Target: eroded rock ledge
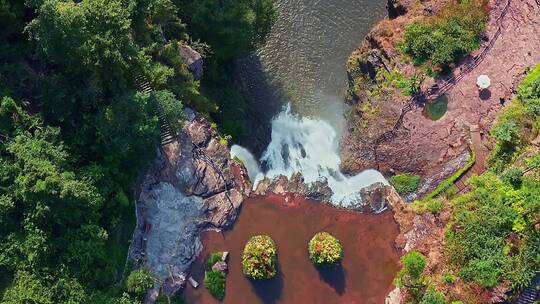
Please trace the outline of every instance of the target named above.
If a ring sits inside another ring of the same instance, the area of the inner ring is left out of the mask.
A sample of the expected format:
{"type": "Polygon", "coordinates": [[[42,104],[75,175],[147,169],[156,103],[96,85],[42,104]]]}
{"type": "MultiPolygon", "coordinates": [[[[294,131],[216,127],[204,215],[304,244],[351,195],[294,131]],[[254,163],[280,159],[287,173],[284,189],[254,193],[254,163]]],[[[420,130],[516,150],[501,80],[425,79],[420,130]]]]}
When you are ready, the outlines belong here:
{"type": "Polygon", "coordinates": [[[217,133],[206,119],[190,110],[186,110],[187,119],[176,141],[162,148],[158,159],[154,161],[143,176],[139,186],[136,206],[137,214],[137,224],[129,254],[130,259],[145,266],[160,280],[166,282],[165,287],[173,289],[178,288],[183,284],[186,271],[203,248],[198,236],[204,229],[222,229],[234,221],[245,196],[249,195],[251,187],[244,166],[230,159],[229,149],[220,143],[217,133]]]}

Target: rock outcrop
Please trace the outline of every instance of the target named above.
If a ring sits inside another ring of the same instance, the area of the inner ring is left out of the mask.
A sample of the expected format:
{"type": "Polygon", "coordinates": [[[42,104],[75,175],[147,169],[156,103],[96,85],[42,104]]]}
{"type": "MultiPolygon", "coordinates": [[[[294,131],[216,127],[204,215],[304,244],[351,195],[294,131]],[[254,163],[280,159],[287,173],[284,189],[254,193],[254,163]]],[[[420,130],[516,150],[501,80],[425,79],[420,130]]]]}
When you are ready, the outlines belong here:
{"type": "Polygon", "coordinates": [[[249,194],[251,187],[246,171],[242,164],[231,160],[228,148],[220,143],[217,133],[206,119],[190,110],[186,110],[187,120],[175,142],[163,147],[157,160],[152,164],[143,177],[138,190],[137,211],[137,225],[130,250],[130,258],[144,265],[160,280],[167,280],[171,284],[182,285],[177,283],[185,278],[184,274],[203,248],[198,235],[205,229],[222,229],[234,221],[245,196],[249,194]]]}
{"type": "Polygon", "coordinates": [[[201,54],[194,50],[188,45],[182,44],[180,47],[180,55],[185,64],[186,64],[196,79],[198,80],[202,79],[203,73],[203,60],[201,54]]]}
{"type": "MultiPolygon", "coordinates": [[[[265,178],[259,182],[254,192],[255,195],[263,196],[269,194],[283,195],[287,198],[291,195],[298,197],[302,197],[307,199],[335,205],[332,201],[333,193],[326,180],[320,180],[314,183],[305,184],[301,173],[296,173],[290,179],[282,175],[272,179],[265,178]]],[[[358,190],[360,199],[358,203],[349,205],[345,208],[364,213],[378,213],[383,211],[389,206],[386,199],[391,187],[379,182],[358,190]]]]}

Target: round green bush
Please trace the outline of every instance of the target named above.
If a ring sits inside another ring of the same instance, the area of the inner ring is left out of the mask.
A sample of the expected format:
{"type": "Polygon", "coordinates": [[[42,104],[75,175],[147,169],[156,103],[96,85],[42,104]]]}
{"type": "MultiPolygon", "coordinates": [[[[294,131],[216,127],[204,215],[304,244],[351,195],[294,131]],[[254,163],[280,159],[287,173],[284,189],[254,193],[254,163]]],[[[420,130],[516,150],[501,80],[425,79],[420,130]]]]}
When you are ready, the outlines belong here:
{"type": "Polygon", "coordinates": [[[255,279],[268,279],[272,278],[277,274],[277,270],[276,266],[277,262],[277,249],[274,241],[269,236],[263,235],[259,235],[253,237],[249,240],[244,248],[243,255],[242,254],[243,271],[246,276],[255,279]]]}
{"type": "Polygon", "coordinates": [[[151,274],[148,269],[144,268],[139,269],[131,272],[127,279],[127,288],[128,292],[138,295],[141,295],[147,292],[151,288],[152,288],[154,284],[154,280],[151,274]]]}
{"type": "Polygon", "coordinates": [[[341,244],[339,240],[330,234],[326,232],[319,232],[313,236],[309,243],[308,250],[310,259],[314,264],[318,266],[335,265],[341,261],[343,257],[343,249],[341,244]]]}

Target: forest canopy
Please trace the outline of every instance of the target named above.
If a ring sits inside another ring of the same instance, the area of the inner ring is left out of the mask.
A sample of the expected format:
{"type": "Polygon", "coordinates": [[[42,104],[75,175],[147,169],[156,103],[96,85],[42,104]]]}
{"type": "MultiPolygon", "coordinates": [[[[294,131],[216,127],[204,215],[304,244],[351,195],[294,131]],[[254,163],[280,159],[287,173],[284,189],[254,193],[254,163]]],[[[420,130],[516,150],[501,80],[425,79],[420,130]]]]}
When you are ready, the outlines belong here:
{"type": "MultiPolygon", "coordinates": [[[[133,228],[133,188],[136,177],[143,166],[153,159],[160,140],[157,112],[158,107],[175,130],[182,127],[182,107],[187,105],[220,122],[223,100],[214,98],[212,87],[219,79],[211,79],[211,71],[254,49],[270,29],[275,13],[272,0],[223,1],[226,9],[215,9],[215,1],[148,0],[0,0],[0,117],[0,299],[1,303],[140,303],[141,295],[128,289],[126,259],[128,242],[133,228]],[[206,53],[205,63],[209,72],[202,81],[209,87],[205,95],[201,91],[201,82],[192,75],[180,56],[179,48],[185,44],[204,45],[213,51],[206,53]],[[142,76],[157,90],[151,93],[140,92],[136,79],[142,76]]],[[[240,96],[231,85],[226,90],[240,96]]]]}

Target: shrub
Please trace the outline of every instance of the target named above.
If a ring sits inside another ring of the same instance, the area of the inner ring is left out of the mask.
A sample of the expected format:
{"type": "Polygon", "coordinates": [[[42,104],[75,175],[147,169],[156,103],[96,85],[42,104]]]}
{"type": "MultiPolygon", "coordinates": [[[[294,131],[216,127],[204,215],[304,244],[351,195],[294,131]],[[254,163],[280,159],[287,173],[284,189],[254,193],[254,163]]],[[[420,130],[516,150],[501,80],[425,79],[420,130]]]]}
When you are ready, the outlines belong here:
{"type": "Polygon", "coordinates": [[[489,172],[471,180],[474,190],[466,195],[454,200],[456,210],[447,229],[445,246],[445,250],[450,263],[459,270],[459,276],[465,280],[477,283],[487,288],[495,286],[503,280],[508,280],[515,286],[521,286],[527,283],[535,272],[528,269],[536,269],[540,265],[537,259],[540,240],[534,227],[535,220],[533,214],[538,214],[540,183],[524,178],[522,188],[516,189],[498,179],[493,173],[489,172]],[[520,240],[515,243],[508,242],[511,235],[520,240]]]}
{"type": "Polygon", "coordinates": [[[421,295],[424,284],[422,274],[426,265],[426,260],[425,256],[418,252],[412,251],[405,255],[401,258],[402,268],[398,273],[395,279],[395,285],[401,288],[407,288],[407,289],[415,299],[421,298],[421,295]]]}
{"type": "Polygon", "coordinates": [[[443,210],[444,206],[444,202],[440,199],[433,199],[429,200],[425,200],[415,201],[412,206],[414,210],[418,213],[423,213],[427,211],[436,214],[440,213],[443,210]]]}
{"type": "Polygon", "coordinates": [[[308,247],[309,257],[313,263],[317,266],[325,266],[336,265],[342,260],[343,256],[343,251],[342,246],[339,240],[330,234],[326,232],[319,232],[313,236],[309,243],[308,247]]]}
{"type": "Polygon", "coordinates": [[[128,292],[138,295],[141,295],[147,292],[151,288],[152,288],[154,284],[154,280],[151,274],[148,269],[144,268],[139,269],[131,272],[127,279],[127,288],[128,292]]]}
{"type": "Polygon", "coordinates": [[[518,97],[524,104],[525,110],[528,114],[533,115],[540,115],[540,64],[537,64],[528,74],[521,84],[518,89],[518,97]]]}
{"type": "Polygon", "coordinates": [[[420,304],[444,304],[446,303],[444,295],[440,292],[434,290],[430,288],[426,292],[423,296],[421,302],[420,300],[420,304]]]}
{"type": "Polygon", "coordinates": [[[443,276],[443,280],[444,282],[449,284],[453,284],[456,280],[457,279],[456,276],[451,273],[445,273],[443,276]]]}
{"type": "Polygon", "coordinates": [[[399,49],[410,56],[416,64],[421,64],[429,61],[434,65],[446,68],[452,63],[456,62],[468,53],[476,49],[480,46],[480,35],[484,29],[487,16],[482,10],[481,4],[474,1],[465,1],[459,4],[453,4],[440,14],[439,17],[429,21],[417,21],[409,25],[405,29],[405,38],[399,49]]]}
{"type": "Polygon", "coordinates": [[[511,184],[514,188],[518,188],[521,187],[522,182],[523,178],[523,172],[524,171],[519,168],[511,168],[507,170],[506,170],[501,177],[504,182],[511,184]]]}
{"type": "Polygon", "coordinates": [[[390,183],[392,184],[398,193],[403,194],[408,194],[414,192],[417,188],[421,178],[420,176],[407,173],[403,173],[401,174],[397,174],[393,176],[389,179],[390,183]]]}
{"type": "Polygon", "coordinates": [[[275,243],[269,236],[263,235],[259,235],[251,238],[247,243],[244,249],[242,257],[243,269],[244,274],[249,277],[255,279],[269,279],[274,277],[277,273],[277,249],[275,243]]]}
{"type": "Polygon", "coordinates": [[[204,285],[214,297],[220,300],[224,299],[225,291],[225,274],[220,271],[205,271],[204,285]]]}

